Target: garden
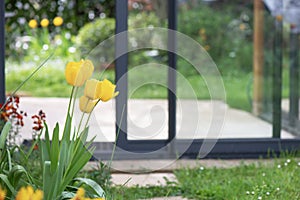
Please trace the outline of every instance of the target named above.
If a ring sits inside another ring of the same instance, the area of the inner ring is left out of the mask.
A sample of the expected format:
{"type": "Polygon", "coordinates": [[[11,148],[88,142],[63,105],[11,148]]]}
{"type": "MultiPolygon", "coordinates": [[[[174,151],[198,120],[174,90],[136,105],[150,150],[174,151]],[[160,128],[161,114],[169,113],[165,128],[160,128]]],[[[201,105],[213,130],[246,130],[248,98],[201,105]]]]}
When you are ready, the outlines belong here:
{"type": "MultiPolygon", "coordinates": [[[[28,199],[37,200],[70,199],[74,200],[89,199],[101,200],[108,199],[146,199],[176,197],[191,199],[300,199],[299,179],[300,161],[297,152],[282,152],[280,156],[270,153],[271,160],[260,159],[253,163],[244,163],[241,159],[238,166],[210,167],[203,165],[192,168],[184,166],[171,171],[176,176],[176,181],[165,179],[166,185],[126,186],[127,180],[121,185],[114,184],[112,180],[112,170],[113,154],[109,162],[95,161],[93,155],[95,151],[93,144],[94,138],[88,139],[89,125],[94,109],[102,102],[109,102],[120,94],[115,84],[115,62],[110,58],[114,56],[114,46],[109,39],[115,32],[115,1],[103,0],[78,1],[72,0],[30,1],[26,0],[5,0],[5,40],[6,44],[5,67],[7,101],[0,106],[0,199],[28,199]],[[57,123],[53,130],[47,126],[47,114],[41,110],[33,116],[27,116],[26,110],[21,110],[19,105],[23,97],[51,97],[68,98],[68,106],[63,126],[57,123]],[[20,134],[25,117],[32,117],[32,139],[23,141],[20,134]],[[84,168],[92,160],[97,163],[97,167],[90,169],[84,168]],[[79,114],[79,124],[73,124],[73,118],[79,114]],[[102,41],[107,41],[100,50],[96,48],[102,41]],[[101,61],[95,63],[96,58],[101,61]]],[[[178,31],[198,42],[214,61],[221,75],[226,92],[226,102],[230,107],[248,112],[252,111],[253,67],[253,0],[239,1],[228,0],[212,2],[178,1],[178,31]]],[[[129,0],[128,31],[140,28],[167,27],[166,5],[157,1],[129,0]]],[[[177,72],[185,78],[194,90],[202,90],[195,96],[199,100],[209,100],[211,96],[205,81],[187,60],[178,55],[177,64],[177,72]]],[[[168,65],[168,52],[158,49],[144,49],[128,53],[128,68],[132,69],[146,63],[168,65]]],[[[148,85],[140,87],[129,95],[129,99],[165,99],[169,96],[166,89],[160,85],[148,85]]],[[[270,35],[265,42],[265,63],[269,66],[273,59],[271,45],[274,36],[267,29],[272,27],[272,16],[265,10],[266,34],[270,35]]],[[[288,30],[284,30],[283,97],[288,97],[289,92],[288,85],[287,52],[286,47],[288,30]]],[[[133,69],[129,74],[128,85],[134,85],[137,77],[143,80],[149,77],[149,73],[133,69]]],[[[134,34],[127,45],[135,46],[143,37],[134,34]]],[[[178,96],[186,99],[184,86],[177,82],[178,96]]],[[[160,71],[152,70],[153,80],[161,78],[160,71]]],[[[114,142],[113,153],[116,147],[114,142]]]]}

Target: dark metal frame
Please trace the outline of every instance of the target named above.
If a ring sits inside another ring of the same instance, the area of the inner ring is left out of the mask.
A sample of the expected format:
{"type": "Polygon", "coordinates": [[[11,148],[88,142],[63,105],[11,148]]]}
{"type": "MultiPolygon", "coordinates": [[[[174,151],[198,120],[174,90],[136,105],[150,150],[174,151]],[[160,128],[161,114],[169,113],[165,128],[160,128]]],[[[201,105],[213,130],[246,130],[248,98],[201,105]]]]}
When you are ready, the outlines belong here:
{"type": "Polygon", "coordinates": [[[272,121],[273,125],[273,137],[276,138],[280,138],[281,126],[282,126],[281,122],[282,114],[281,101],[282,103],[282,46],[282,37],[283,25],[282,20],[279,20],[275,19],[275,28],[274,49],[274,55],[273,74],[273,78],[272,76],[273,82],[273,108],[272,110],[273,114],[272,115],[273,117],[272,121]]]}
{"type": "MultiPolygon", "coordinates": [[[[176,135],[176,76],[175,72],[176,68],[176,62],[177,56],[174,52],[176,48],[176,35],[170,31],[168,34],[168,49],[170,50],[168,53],[168,63],[170,67],[168,74],[168,95],[169,131],[167,140],[128,140],[127,135],[127,115],[128,109],[127,94],[128,92],[127,75],[128,56],[126,52],[123,56],[122,54],[128,50],[128,41],[127,34],[118,34],[128,30],[128,1],[116,1],[116,55],[122,55],[122,56],[116,58],[116,83],[122,78],[122,83],[117,84],[117,88],[120,93],[116,99],[116,121],[119,123],[116,125],[117,135],[117,145],[124,150],[129,151],[134,151],[140,149],[145,152],[158,150],[170,143],[172,147],[172,142],[176,135]]],[[[177,30],[177,5],[176,1],[168,0],[168,27],[170,30],[177,30]]]]}
{"type": "Polygon", "coordinates": [[[290,72],[289,76],[290,78],[289,87],[290,95],[289,100],[290,104],[289,115],[289,125],[293,127],[295,127],[297,121],[299,124],[299,72],[299,33],[293,31],[293,27],[292,30],[290,34],[290,72]]]}
{"type": "Polygon", "coordinates": [[[0,103],[4,103],[6,99],[5,94],[5,2],[4,0],[0,2],[0,103]]]}

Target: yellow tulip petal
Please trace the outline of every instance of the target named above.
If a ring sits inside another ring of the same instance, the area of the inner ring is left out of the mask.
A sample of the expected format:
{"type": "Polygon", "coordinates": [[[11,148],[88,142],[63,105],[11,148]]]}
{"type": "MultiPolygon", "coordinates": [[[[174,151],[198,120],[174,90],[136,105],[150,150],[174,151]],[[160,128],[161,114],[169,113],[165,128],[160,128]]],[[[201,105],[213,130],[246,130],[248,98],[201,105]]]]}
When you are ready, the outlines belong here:
{"type": "Polygon", "coordinates": [[[69,62],[66,67],[65,74],[66,79],[69,84],[75,86],[79,87],[83,85],[86,80],[91,77],[92,73],[93,73],[94,67],[92,62],[88,60],[84,61],[85,60],[82,60],[78,62],[69,62]]]}
{"type": "Polygon", "coordinates": [[[83,73],[85,77],[85,81],[86,80],[91,77],[94,70],[94,66],[92,62],[90,60],[87,60],[83,61],[82,65],[83,73]]]}
{"type": "Polygon", "coordinates": [[[36,190],[34,194],[32,196],[32,200],[42,200],[43,198],[43,192],[40,190],[36,190]]]}
{"type": "Polygon", "coordinates": [[[34,191],[32,187],[31,186],[27,186],[27,189],[26,187],[28,195],[30,196],[34,194],[34,191]]]}
{"type": "Polygon", "coordinates": [[[78,188],[77,192],[76,193],[77,196],[80,197],[84,197],[85,193],[85,190],[82,188],[78,188]]]}
{"type": "Polygon", "coordinates": [[[110,100],[110,99],[114,97],[115,91],[116,86],[109,81],[110,80],[105,79],[102,81],[101,88],[101,92],[100,99],[105,102],[110,100]]]}
{"type": "Polygon", "coordinates": [[[92,111],[95,106],[97,102],[97,100],[92,100],[85,96],[83,96],[79,98],[79,106],[81,111],[85,113],[89,113],[92,112],[92,111]]]}
{"type": "Polygon", "coordinates": [[[84,96],[88,97],[89,98],[95,100],[95,99],[99,99],[101,87],[99,86],[101,86],[101,82],[95,79],[89,79],[91,80],[87,80],[85,86],[84,92],[84,96]]]}

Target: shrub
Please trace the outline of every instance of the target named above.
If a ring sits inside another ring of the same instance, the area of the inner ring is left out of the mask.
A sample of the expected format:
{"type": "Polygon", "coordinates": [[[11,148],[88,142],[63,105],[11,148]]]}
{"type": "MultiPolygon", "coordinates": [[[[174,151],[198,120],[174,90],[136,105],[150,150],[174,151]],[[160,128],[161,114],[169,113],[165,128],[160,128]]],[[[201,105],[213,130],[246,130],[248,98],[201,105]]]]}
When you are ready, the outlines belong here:
{"type": "MultiPolygon", "coordinates": [[[[111,62],[113,60],[114,52],[114,47],[113,40],[105,40],[113,36],[115,32],[115,20],[110,18],[106,18],[102,19],[98,19],[93,22],[87,24],[80,29],[76,40],[76,44],[79,50],[82,57],[89,56],[89,58],[93,60],[97,60],[103,63],[111,62]],[[103,41],[101,48],[95,48],[103,41]]],[[[128,29],[131,30],[137,28],[156,27],[165,25],[165,22],[161,20],[153,13],[142,12],[134,15],[129,15],[128,22],[128,29]]],[[[146,60],[151,58],[140,51],[139,51],[129,55],[130,65],[133,66],[140,64],[144,64],[146,60]]],[[[146,37],[138,34],[132,35],[131,33],[129,40],[129,45],[134,46],[137,41],[140,46],[142,41],[143,43],[146,37]]]]}
{"type": "Polygon", "coordinates": [[[107,42],[104,44],[106,48],[94,48],[98,45],[103,41],[114,35],[115,29],[115,20],[110,18],[105,18],[103,19],[98,19],[93,22],[89,23],[88,23],[79,30],[79,33],[76,40],[76,44],[79,50],[82,57],[84,57],[88,55],[92,58],[100,58],[100,61],[104,63],[109,61],[110,56],[114,55],[114,51],[113,44],[112,42],[107,42]]]}

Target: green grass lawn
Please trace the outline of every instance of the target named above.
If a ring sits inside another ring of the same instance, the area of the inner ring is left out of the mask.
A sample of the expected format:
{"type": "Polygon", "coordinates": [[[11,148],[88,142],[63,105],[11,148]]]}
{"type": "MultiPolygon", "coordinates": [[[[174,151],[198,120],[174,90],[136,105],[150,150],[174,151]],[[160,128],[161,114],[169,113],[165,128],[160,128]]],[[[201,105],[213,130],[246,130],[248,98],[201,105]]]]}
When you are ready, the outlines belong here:
{"type": "MultiPolygon", "coordinates": [[[[45,66],[41,68],[39,72],[20,89],[19,94],[38,97],[68,97],[71,89],[68,86],[65,80],[64,73],[65,63],[61,62],[57,63],[48,61],[45,66]]],[[[147,98],[156,99],[167,98],[167,72],[166,68],[155,65],[151,66],[145,66],[147,67],[133,68],[128,72],[129,88],[129,98],[147,98]]],[[[221,77],[224,84],[226,96],[226,101],[231,107],[249,111],[251,111],[252,92],[253,76],[252,72],[248,73],[236,71],[237,72],[225,73],[221,77]]],[[[211,96],[205,81],[204,81],[206,77],[202,77],[194,72],[190,73],[192,70],[190,69],[183,71],[181,67],[177,76],[177,98],[194,99],[211,99],[211,96]]],[[[28,63],[20,66],[12,66],[7,63],[6,82],[6,89],[9,94],[27,77],[31,74],[35,66],[30,66],[28,63]]],[[[99,79],[107,78],[114,82],[115,75],[113,70],[107,70],[103,72],[99,71],[94,72],[94,77],[99,79]]],[[[288,83],[287,79],[288,75],[288,71],[284,69],[283,90],[283,96],[288,96],[288,83]]]]}
{"type": "Polygon", "coordinates": [[[109,192],[109,199],[136,199],[157,197],[178,196],[182,196],[189,199],[210,200],[253,200],[262,199],[277,200],[300,199],[300,178],[299,174],[300,170],[300,164],[299,159],[288,158],[275,160],[270,164],[261,163],[257,165],[253,164],[248,165],[242,164],[240,166],[231,168],[206,168],[199,166],[199,168],[191,169],[179,169],[174,172],[178,180],[178,183],[168,183],[168,185],[164,187],[137,187],[127,188],[119,186],[120,187],[113,187],[109,192]]]}

